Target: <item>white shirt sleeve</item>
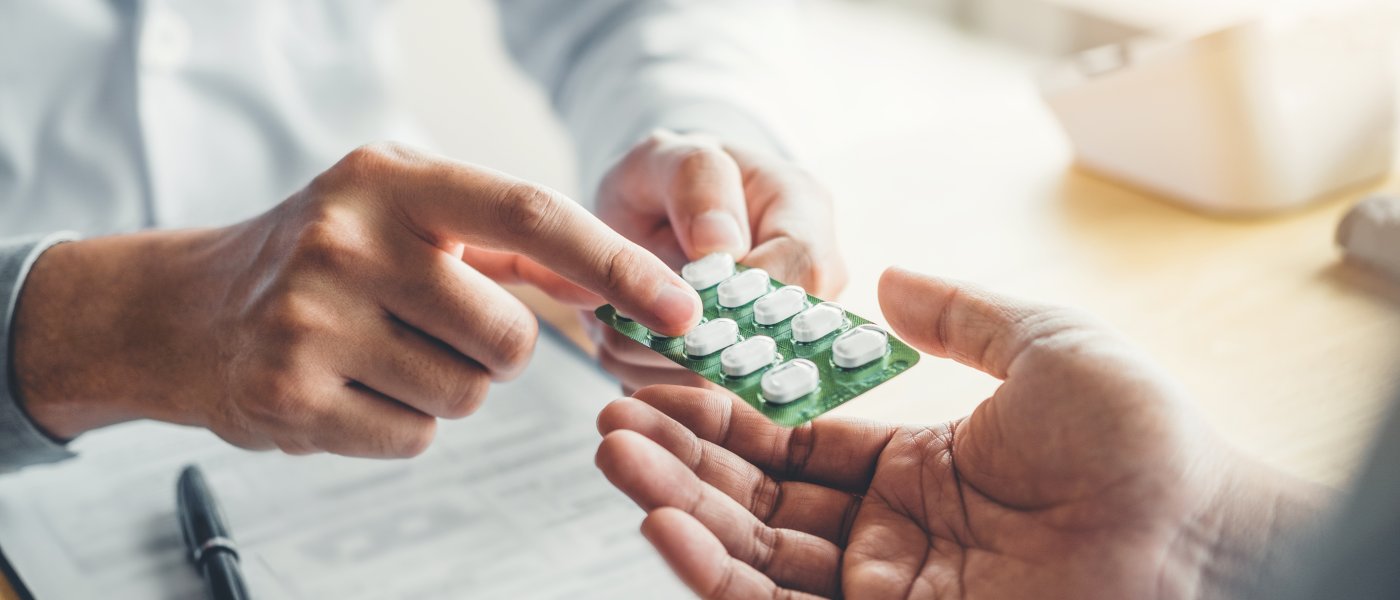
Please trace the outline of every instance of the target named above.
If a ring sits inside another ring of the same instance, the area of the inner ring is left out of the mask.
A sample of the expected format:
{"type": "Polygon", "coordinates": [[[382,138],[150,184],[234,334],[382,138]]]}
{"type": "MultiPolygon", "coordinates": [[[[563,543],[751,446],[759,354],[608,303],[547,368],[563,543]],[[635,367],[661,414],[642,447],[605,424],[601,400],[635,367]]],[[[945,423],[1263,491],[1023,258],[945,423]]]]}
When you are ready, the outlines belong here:
{"type": "Polygon", "coordinates": [[[708,133],[730,143],[787,154],[779,118],[785,111],[782,103],[781,66],[791,45],[794,4],[789,0],[498,0],[506,44],[520,66],[543,86],[574,139],[578,155],[582,202],[589,206],[603,176],[617,159],[651,130],[658,128],[708,133]]]}

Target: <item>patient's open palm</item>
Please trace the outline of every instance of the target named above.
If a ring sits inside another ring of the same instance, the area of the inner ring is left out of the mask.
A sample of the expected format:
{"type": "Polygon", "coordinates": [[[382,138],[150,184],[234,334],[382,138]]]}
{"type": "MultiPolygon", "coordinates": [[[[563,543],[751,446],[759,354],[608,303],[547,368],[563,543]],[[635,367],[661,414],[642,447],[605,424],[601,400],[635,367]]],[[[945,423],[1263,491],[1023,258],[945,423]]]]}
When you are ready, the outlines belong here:
{"type": "Polygon", "coordinates": [[[792,597],[909,598],[1163,598],[1196,596],[1210,540],[1221,532],[1218,500],[1243,479],[1233,475],[1229,451],[1199,424],[1170,382],[1112,333],[1074,312],[1022,304],[894,270],[882,281],[882,305],[894,328],[913,344],[935,354],[954,358],[1005,380],[1002,386],[968,418],[933,427],[889,426],[827,418],[797,429],[780,428],[726,393],[686,388],[650,388],[610,406],[599,418],[606,437],[597,460],[609,478],[650,513],[642,530],[687,584],[706,598],[792,597]]]}

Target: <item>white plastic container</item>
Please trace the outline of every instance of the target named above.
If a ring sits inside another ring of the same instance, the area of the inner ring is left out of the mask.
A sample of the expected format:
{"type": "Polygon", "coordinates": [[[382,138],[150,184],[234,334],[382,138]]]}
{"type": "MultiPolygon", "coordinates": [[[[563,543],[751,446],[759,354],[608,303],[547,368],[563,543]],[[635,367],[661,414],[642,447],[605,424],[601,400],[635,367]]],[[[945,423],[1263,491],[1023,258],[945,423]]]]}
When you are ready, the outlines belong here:
{"type": "Polygon", "coordinates": [[[1323,8],[1289,16],[1275,16],[1185,41],[1138,41],[1091,50],[1046,74],[1042,81],[1043,95],[1073,141],[1079,164],[1091,171],[1174,199],[1202,211],[1231,214],[1255,214],[1294,208],[1335,191],[1378,178],[1393,166],[1396,129],[1396,25],[1393,11],[1376,5],[1323,8]]]}

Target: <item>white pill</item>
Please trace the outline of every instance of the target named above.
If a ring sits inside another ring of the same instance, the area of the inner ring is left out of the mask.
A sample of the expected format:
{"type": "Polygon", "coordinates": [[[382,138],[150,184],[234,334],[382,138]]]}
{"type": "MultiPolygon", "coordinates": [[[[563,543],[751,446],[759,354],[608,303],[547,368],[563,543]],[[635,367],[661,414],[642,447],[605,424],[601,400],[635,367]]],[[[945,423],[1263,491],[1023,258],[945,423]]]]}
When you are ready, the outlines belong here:
{"type": "Polygon", "coordinates": [[[681,267],[681,277],[696,290],[703,290],[712,287],[733,276],[735,272],[735,259],[727,253],[714,253],[681,267]]]}
{"type": "Polygon", "coordinates": [[[741,377],[749,375],[773,363],[777,352],[776,342],[772,338],[765,336],[755,336],[726,348],[721,354],[720,359],[723,372],[726,376],[741,377]]]}
{"type": "Polygon", "coordinates": [[[834,363],[839,367],[851,369],[861,367],[885,355],[888,351],[888,334],[882,329],[875,325],[865,324],[844,333],[835,340],[832,346],[834,363]]]}
{"type": "Polygon", "coordinates": [[[809,343],[817,340],[839,329],[846,322],[846,314],[844,309],[838,304],[831,302],[824,302],[802,312],[795,317],[792,324],[793,339],[798,342],[809,343]]]}
{"type": "Polygon", "coordinates": [[[739,341],[739,326],[734,320],[726,318],[719,318],[702,324],[698,326],[684,336],[684,346],[687,354],[694,357],[702,357],[710,355],[734,344],[739,341]]]}
{"type": "Polygon", "coordinates": [[[808,395],[817,389],[819,381],[818,367],[812,362],[806,359],[795,359],[778,366],[764,374],[760,383],[762,393],[765,401],[775,404],[786,404],[808,395]]]}
{"type": "Polygon", "coordinates": [[[720,283],[718,290],[718,299],[720,306],[727,308],[735,308],[743,306],[755,300],[770,291],[771,287],[769,275],[764,269],[753,268],[743,272],[720,283]]]}
{"type": "Polygon", "coordinates": [[[807,307],[807,296],[805,290],[799,286],[785,286],[758,299],[754,306],[754,320],[760,325],[774,325],[794,316],[807,307]]]}

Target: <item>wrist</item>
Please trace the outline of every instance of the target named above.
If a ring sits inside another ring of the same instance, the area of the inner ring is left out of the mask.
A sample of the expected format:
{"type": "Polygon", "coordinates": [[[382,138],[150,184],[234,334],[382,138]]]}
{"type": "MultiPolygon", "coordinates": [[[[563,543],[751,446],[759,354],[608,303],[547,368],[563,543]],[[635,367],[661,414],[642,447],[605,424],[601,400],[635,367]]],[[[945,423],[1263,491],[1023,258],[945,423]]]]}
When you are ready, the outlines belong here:
{"type": "Polygon", "coordinates": [[[151,232],[55,245],[38,258],[22,286],[12,324],[14,386],[18,401],[40,429],[59,439],[72,439],[83,432],[124,421],[162,417],[164,371],[177,370],[181,347],[176,330],[188,323],[186,311],[199,303],[188,295],[189,286],[182,284],[199,232],[151,232]]]}
{"type": "Polygon", "coordinates": [[[1336,493],[1331,488],[1308,482],[1247,459],[1239,459],[1237,465],[1228,471],[1212,501],[1191,527],[1195,548],[1194,568],[1198,574],[1195,599],[1228,599],[1255,598],[1269,590],[1272,583],[1303,566],[1296,562],[1301,544],[1325,515],[1336,493]]]}

